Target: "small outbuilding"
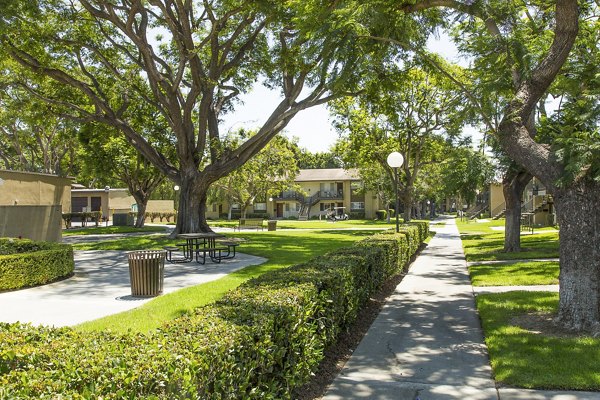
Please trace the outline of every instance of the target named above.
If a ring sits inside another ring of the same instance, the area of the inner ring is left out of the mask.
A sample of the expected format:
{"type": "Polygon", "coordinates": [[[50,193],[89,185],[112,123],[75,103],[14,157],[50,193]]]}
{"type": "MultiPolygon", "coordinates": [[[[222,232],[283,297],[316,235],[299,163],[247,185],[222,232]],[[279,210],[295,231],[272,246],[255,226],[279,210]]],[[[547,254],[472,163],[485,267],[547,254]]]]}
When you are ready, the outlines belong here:
{"type": "Polygon", "coordinates": [[[17,171],[0,170],[0,237],[21,237],[30,239],[60,242],[62,237],[62,213],[71,211],[71,178],[47,174],[17,171]]]}

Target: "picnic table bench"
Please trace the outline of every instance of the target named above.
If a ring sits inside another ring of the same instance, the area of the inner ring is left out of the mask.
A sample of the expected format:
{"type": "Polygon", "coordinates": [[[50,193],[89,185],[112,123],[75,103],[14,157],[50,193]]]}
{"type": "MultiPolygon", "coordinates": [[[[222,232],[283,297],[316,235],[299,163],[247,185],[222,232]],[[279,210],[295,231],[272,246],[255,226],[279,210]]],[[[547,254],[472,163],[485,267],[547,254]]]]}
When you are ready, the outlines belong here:
{"type": "Polygon", "coordinates": [[[239,221],[238,226],[234,226],[234,232],[237,228],[238,231],[242,229],[257,229],[264,230],[264,226],[263,224],[264,220],[261,218],[240,218],[239,221]]]}
{"type": "Polygon", "coordinates": [[[194,255],[197,263],[205,264],[207,256],[215,263],[220,263],[221,260],[234,258],[236,255],[236,249],[240,242],[239,240],[231,239],[227,239],[218,234],[212,233],[191,233],[187,234],[180,234],[176,237],[186,239],[186,243],[180,243],[175,246],[167,246],[163,248],[166,250],[166,260],[172,263],[185,263],[193,261],[194,255]],[[173,253],[181,254],[183,255],[173,257],[173,253]]]}

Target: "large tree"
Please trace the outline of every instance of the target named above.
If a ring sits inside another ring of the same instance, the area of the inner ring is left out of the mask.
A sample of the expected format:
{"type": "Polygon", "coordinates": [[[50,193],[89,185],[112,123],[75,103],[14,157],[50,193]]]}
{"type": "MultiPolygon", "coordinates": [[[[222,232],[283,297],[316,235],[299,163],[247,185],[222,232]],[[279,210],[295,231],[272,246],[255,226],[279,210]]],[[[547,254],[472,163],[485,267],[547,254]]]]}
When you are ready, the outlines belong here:
{"type": "MultiPolygon", "coordinates": [[[[600,182],[597,175],[598,157],[589,157],[578,174],[569,174],[572,166],[567,158],[560,156],[569,150],[577,151],[578,147],[565,146],[560,140],[552,140],[549,145],[537,142],[533,138],[531,120],[534,109],[561,71],[577,38],[580,20],[580,10],[588,15],[597,7],[592,1],[558,0],[550,8],[546,3],[528,2],[524,13],[515,15],[512,24],[524,24],[533,22],[522,19],[533,12],[540,13],[552,23],[537,30],[534,36],[511,36],[509,40],[497,39],[497,47],[511,46],[516,52],[519,47],[535,41],[542,50],[540,57],[529,59],[511,97],[506,102],[502,119],[496,135],[506,154],[539,179],[553,195],[560,229],[560,300],[557,320],[564,326],[576,330],[600,330],[600,210],[595,206],[600,195],[600,182]]],[[[434,7],[447,7],[459,15],[468,17],[480,26],[479,35],[489,35],[487,25],[494,22],[489,16],[491,11],[502,11],[508,2],[465,2],[450,0],[429,0],[401,4],[400,9],[407,13],[419,12],[434,7]]],[[[571,135],[572,131],[568,126],[562,126],[559,138],[571,135]]],[[[581,18],[583,24],[597,24],[597,17],[581,18]]],[[[591,44],[597,52],[598,41],[591,44]]],[[[597,63],[592,63],[593,67],[597,73],[597,63]]],[[[513,59],[505,61],[511,63],[517,62],[513,59]]]]}
{"type": "Polygon", "coordinates": [[[137,206],[136,227],[143,227],[145,222],[147,205],[154,191],[164,182],[165,178],[161,173],[138,153],[118,134],[105,126],[99,126],[95,124],[88,124],[79,131],[79,139],[82,145],[82,149],[78,154],[83,163],[80,179],[86,175],[93,178],[94,186],[100,185],[119,186],[124,184],[135,200],[137,206]]]}
{"type": "MultiPolygon", "coordinates": [[[[278,135],[254,157],[234,172],[212,184],[209,198],[213,201],[226,201],[229,205],[228,216],[231,220],[232,204],[240,204],[241,217],[246,217],[247,208],[258,202],[266,203],[268,198],[294,186],[295,179],[299,171],[294,151],[298,146],[283,136],[278,135]]],[[[252,136],[256,132],[239,131],[232,139],[234,145],[244,141],[248,136],[252,136]]]]}
{"type": "Polygon", "coordinates": [[[193,1],[155,0],[145,1],[83,0],[72,2],[60,0],[39,0],[37,6],[29,8],[9,7],[0,17],[0,51],[34,73],[23,80],[31,92],[48,102],[70,109],[70,117],[86,122],[94,121],[116,128],[141,155],[181,188],[179,205],[180,213],[175,232],[209,231],[205,218],[207,190],[211,184],[241,166],[265,146],[301,110],[323,103],[351,89],[367,58],[361,48],[363,41],[355,35],[355,14],[361,12],[362,7],[350,7],[334,13],[339,1],[264,1],[215,0],[193,1]],[[238,94],[248,91],[261,75],[271,88],[280,90],[282,99],[255,135],[235,149],[228,148],[219,131],[220,117],[235,106],[238,94]],[[135,105],[144,102],[161,114],[169,125],[165,135],[170,139],[178,155],[173,162],[131,123],[135,105]],[[36,83],[36,74],[45,76],[85,96],[85,104],[41,89],[36,83]]]}
{"type": "Polygon", "coordinates": [[[411,65],[399,68],[395,65],[388,65],[386,69],[385,87],[379,87],[383,80],[379,77],[371,83],[364,95],[336,102],[332,109],[336,118],[336,125],[341,134],[341,139],[337,142],[336,150],[342,157],[347,166],[371,169],[374,162],[387,172],[390,181],[394,182],[392,168],[387,165],[387,157],[393,150],[403,153],[404,162],[401,168],[398,191],[404,207],[404,221],[411,221],[414,202],[417,197],[416,184],[422,170],[428,165],[439,162],[446,140],[456,136],[459,131],[459,121],[460,97],[444,76],[433,74],[411,65]]]}
{"type": "Polygon", "coordinates": [[[474,202],[478,193],[488,189],[495,175],[495,169],[493,165],[486,155],[472,148],[469,140],[464,143],[460,143],[454,147],[448,147],[446,159],[440,165],[439,175],[436,177],[440,182],[442,188],[441,192],[447,197],[457,196],[470,204],[474,202]]]}
{"type": "Polygon", "coordinates": [[[0,93],[0,168],[54,174],[65,176],[76,174],[78,170],[77,166],[78,162],[75,156],[78,146],[76,134],[78,124],[61,118],[45,103],[28,95],[27,91],[6,82],[0,93]]]}

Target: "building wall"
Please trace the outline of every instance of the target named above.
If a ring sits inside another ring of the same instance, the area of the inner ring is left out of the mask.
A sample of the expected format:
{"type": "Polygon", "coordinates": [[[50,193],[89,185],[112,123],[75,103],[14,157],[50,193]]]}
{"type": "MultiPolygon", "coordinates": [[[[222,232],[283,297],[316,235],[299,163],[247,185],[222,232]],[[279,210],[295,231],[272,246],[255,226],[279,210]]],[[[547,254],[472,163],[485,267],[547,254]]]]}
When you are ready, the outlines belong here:
{"type": "Polygon", "coordinates": [[[60,242],[62,239],[62,209],[60,205],[14,205],[8,206],[2,205],[0,208],[0,237],[16,237],[27,238],[32,240],[60,242]]]}
{"type": "MultiPolygon", "coordinates": [[[[102,189],[80,189],[71,191],[72,198],[85,198],[88,210],[92,212],[92,197],[100,197],[101,201],[101,205],[100,210],[103,216],[108,215],[110,219],[114,213],[127,213],[132,211],[132,206],[136,203],[134,197],[129,194],[127,189],[109,189],[109,191],[102,189]]],[[[146,212],[174,212],[174,200],[149,200],[146,212]]],[[[81,210],[72,210],[78,212],[81,210]]]]}
{"type": "Polygon", "coordinates": [[[0,205],[60,205],[62,212],[69,212],[71,208],[71,179],[53,175],[24,172],[0,170],[0,205]]]}
{"type": "Polygon", "coordinates": [[[111,215],[114,213],[126,213],[132,211],[132,206],[136,203],[134,198],[128,193],[127,189],[109,189],[108,207],[111,211],[111,215]]]}
{"type": "MultiPolygon", "coordinates": [[[[314,196],[321,188],[321,183],[332,184],[343,183],[343,199],[336,198],[328,199],[323,199],[318,203],[311,207],[310,214],[311,217],[320,215],[321,204],[336,203],[333,205],[346,207],[345,212],[351,214],[352,191],[351,184],[352,180],[347,179],[341,180],[305,181],[295,182],[299,187],[298,191],[304,192],[305,197],[314,196]]],[[[270,218],[277,218],[277,210],[278,204],[282,209],[282,217],[284,218],[297,216],[299,208],[295,199],[275,199],[270,202],[267,198],[266,207],[266,215],[270,218]],[[289,208],[289,212],[285,210],[289,208]]],[[[364,201],[364,206],[365,218],[371,219],[376,217],[376,211],[380,206],[378,200],[373,192],[367,192],[362,196],[356,197],[354,201],[364,201]]],[[[214,209],[212,204],[208,206],[206,217],[213,219],[219,218],[219,203],[214,209]]],[[[222,213],[227,213],[228,209],[228,204],[222,202],[222,213]]],[[[252,206],[247,209],[247,213],[256,213],[252,206]]]]}
{"type": "Polygon", "coordinates": [[[37,240],[53,241],[60,242],[62,229],[62,212],[70,212],[71,204],[71,179],[47,174],[0,170],[0,236],[9,237],[22,237],[37,240]]]}
{"type": "Polygon", "coordinates": [[[174,207],[174,200],[149,200],[147,206],[147,212],[174,212],[175,208],[174,207]]]}
{"type": "Polygon", "coordinates": [[[376,195],[372,192],[368,191],[366,192],[365,193],[365,218],[368,219],[372,219],[376,218],[376,212],[380,207],[379,202],[376,195]]]}
{"type": "Polygon", "coordinates": [[[505,202],[503,191],[501,183],[492,183],[490,186],[490,211],[492,212],[502,206],[505,202]]]}

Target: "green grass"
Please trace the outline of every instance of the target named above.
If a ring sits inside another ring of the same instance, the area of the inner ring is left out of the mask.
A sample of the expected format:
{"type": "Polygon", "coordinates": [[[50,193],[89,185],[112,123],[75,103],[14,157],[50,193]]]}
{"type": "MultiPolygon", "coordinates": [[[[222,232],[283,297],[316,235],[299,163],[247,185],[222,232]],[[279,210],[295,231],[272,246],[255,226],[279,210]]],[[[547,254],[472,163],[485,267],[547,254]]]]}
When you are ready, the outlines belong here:
{"type": "MultiPolygon", "coordinates": [[[[277,229],[333,229],[356,228],[377,228],[386,229],[395,226],[395,221],[393,218],[389,224],[385,221],[373,220],[358,220],[339,221],[333,222],[323,219],[321,220],[310,220],[306,221],[290,220],[277,220],[277,229]]],[[[213,221],[208,221],[210,226],[217,227],[228,227],[232,228],[238,226],[238,220],[211,220],[213,221]]],[[[264,221],[264,227],[266,228],[268,222],[264,221]]]]}
{"type": "Polygon", "coordinates": [[[507,264],[489,264],[473,265],[469,267],[469,272],[473,286],[500,286],[523,285],[543,285],[558,284],[559,266],[559,262],[518,262],[507,264]]]}
{"type": "Polygon", "coordinates": [[[587,337],[569,338],[560,338],[531,333],[511,322],[514,317],[530,313],[556,313],[558,302],[558,294],[546,292],[518,292],[495,294],[477,295],[477,304],[496,381],[501,384],[527,388],[548,389],[600,390],[600,339],[587,337]]]}
{"type": "MultiPolygon", "coordinates": [[[[261,265],[247,267],[218,280],[183,289],[156,298],[138,308],[82,324],[75,328],[86,331],[100,330],[147,332],[161,326],[164,322],[182,315],[198,307],[211,303],[223,296],[228,291],[238,286],[245,281],[269,271],[289,266],[338,248],[351,245],[355,241],[373,234],[373,231],[356,231],[300,231],[235,233],[234,237],[247,239],[239,248],[241,252],[267,258],[267,262],[261,265]]],[[[79,249],[117,249],[122,250],[162,248],[165,244],[179,242],[165,237],[147,236],[145,237],[134,237],[104,242],[75,246],[79,249]]]]}
{"type": "Polygon", "coordinates": [[[558,258],[558,233],[547,233],[523,236],[521,238],[521,251],[517,252],[504,252],[504,233],[496,234],[478,235],[467,235],[462,237],[464,251],[467,261],[508,260],[558,258]]]}
{"type": "Polygon", "coordinates": [[[457,225],[459,229],[466,258],[470,262],[496,260],[512,260],[545,258],[558,258],[558,232],[553,232],[553,228],[541,229],[537,229],[535,234],[523,234],[521,237],[521,251],[508,253],[504,252],[504,231],[492,229],[495,227],[504,227],[504,220],[490,220],[486,222],[462,222],[457,218],[457,225]]]}
{"type": "Polygon", "coordinates": [[[496,220],[487,219],[486,222],[481,222],[477,220],[469,221],[461,221],[460,218],[456,218],[456,223],[459,230],[462,234],[486,234],[502,232],[491,228],[496,227],[504,227],[504,219],[496,220]]]}
{"type": "Polygon", "coordinates": [[[96,226],[90,227],[85,227],[70,229],[63,229],[62,236],[87,235],[115,234],[129,233],[144,232],[164,232],[166,228],[158,226],[146,226],[141,228],[137,228],[129,226],[102,226],[94,227],[96,226]]]}

